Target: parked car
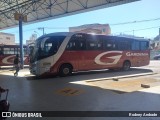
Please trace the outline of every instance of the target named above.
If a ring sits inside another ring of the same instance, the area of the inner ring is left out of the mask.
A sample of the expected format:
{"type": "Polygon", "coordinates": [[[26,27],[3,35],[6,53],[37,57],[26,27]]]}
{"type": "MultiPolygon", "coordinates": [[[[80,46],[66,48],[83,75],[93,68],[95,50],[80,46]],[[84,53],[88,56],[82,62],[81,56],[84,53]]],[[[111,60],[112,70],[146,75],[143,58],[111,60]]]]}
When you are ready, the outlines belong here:
{"type": "Polygon", "coordinates": [[[154,60],[160,60],[160,54],[154,56],[154,60]]]}

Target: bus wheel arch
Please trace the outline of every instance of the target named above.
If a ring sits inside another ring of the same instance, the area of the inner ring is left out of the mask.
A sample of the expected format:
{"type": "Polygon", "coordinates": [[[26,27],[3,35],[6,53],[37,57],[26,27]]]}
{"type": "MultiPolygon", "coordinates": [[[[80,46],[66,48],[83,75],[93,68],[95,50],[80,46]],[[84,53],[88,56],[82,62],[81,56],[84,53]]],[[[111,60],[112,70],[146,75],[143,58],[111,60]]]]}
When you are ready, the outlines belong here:
{"type": "Polygon", "coordinates": [[[122,69],[125,71],[129,70],[131,66],[131,62],[129,60],[125,60],[123,63],[122,69]]]}
{"type": "Polygon", "coordinates": [[[72,74],[73,66],[69,63],[64,63],[60,65],[59,70],[59,75],[63,77],[68,76],[72,74]]]}

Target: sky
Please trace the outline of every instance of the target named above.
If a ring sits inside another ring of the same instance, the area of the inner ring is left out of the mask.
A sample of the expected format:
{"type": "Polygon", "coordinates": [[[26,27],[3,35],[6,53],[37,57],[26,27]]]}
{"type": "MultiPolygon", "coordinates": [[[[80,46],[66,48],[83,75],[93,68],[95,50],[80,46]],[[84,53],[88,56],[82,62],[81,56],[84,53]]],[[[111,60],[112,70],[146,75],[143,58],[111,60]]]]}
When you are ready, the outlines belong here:
{"type": "MultiPolygon", "coordinates": [[[[109,24],[111,29],[111,34],[114,35],[124,34],[133,35],[140,37],[144,37],[147,38],[152,39],[158,35],[159,34],[160,22],[160,16],[159,11],[160,0],[140,0],[140,1],[124,4],[107,8],[92,11],[83,13],[55,19],[50,20],[36,23],[23,26],[23,38],[24,44],[26,40],[28,40],[31,36],[31,35],[36,33],[38,37],[42,35],[43,31],[42,30],[38,30],[39,27],[43,27],[45,28],[45,32],[46,34],[50,33],[59,32],[67,32],[69,31],[69,27],[72,27],[87,24],[92,24],[96,23],[103,24],[109,24]],[[127,24],[121,24],[123,23],[129,23],[127,24]]],[[[14,28],[1,31],[0,32],[4,32],[8,33],[15,34],[17,44],[19,41],[19,30],[18,26],[14,28]]]]}

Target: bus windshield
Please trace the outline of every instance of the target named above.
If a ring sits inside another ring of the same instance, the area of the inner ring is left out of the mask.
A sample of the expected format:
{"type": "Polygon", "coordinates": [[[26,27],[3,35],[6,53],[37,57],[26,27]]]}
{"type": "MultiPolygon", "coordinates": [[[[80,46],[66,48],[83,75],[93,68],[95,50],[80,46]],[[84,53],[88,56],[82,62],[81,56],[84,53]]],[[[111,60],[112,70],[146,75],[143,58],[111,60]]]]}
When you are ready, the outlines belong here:
{"type": "Polygon", "coordinates": [[[36,40],[35,46],[31,55],[32,60],[30,61],[33,62],[34,62],[41,59],[51,56],[57,53],[58,50],[61,44],[65,38],[67,36],[47,36],[40,38],[36,40]]]}

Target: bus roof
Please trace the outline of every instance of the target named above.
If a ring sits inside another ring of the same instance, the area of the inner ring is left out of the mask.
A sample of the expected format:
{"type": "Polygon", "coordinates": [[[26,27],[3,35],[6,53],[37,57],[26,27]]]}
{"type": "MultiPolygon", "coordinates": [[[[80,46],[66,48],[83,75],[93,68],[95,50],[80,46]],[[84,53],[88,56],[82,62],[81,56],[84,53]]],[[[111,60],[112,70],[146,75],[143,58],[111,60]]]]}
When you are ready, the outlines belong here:
{"type": "Polygon", "coordinates": [[[56,33],[51,33],[40,36],[39,38],[47,37],[54,36],[67,36],[75,34],[71,32],[54,32],[56,33]]]}
{"type": "Polygon", "coordinates": [[[56,36],[71,36],[75,34],[83,34],[95,36],[105,36],[109,38],[113,38],[114,36],[114,38],[125,39],[135,40],[142,41],[150,41],[147,39],[134,37],[122,36],[117,36],[107,35],[93,34],[85,33],[71,32],[54,32],[56,33],[51,33],[40,36],[38,39],[45,37],[56,36]]]}
{"type": "Polygon", "coordinates": [[[107,36],[105,37],[110,38],[121,39],[119,40],[123,39],[132,40],[145,41],[149,41],[149,39],[146,39],[138,37],[134,37],[122,36],[118,36],[108,35],[94,34],[90,34],[88,35],[99,36],[107,36]]]}
{"type": "Polygon", "coordinates": [[[108,35],[111,37],[122,39],[134,40],[143,41],[149,41],[149,39],[140,38],[136,37],[132,37],[122,36],[112,36],[108,35]]]}

